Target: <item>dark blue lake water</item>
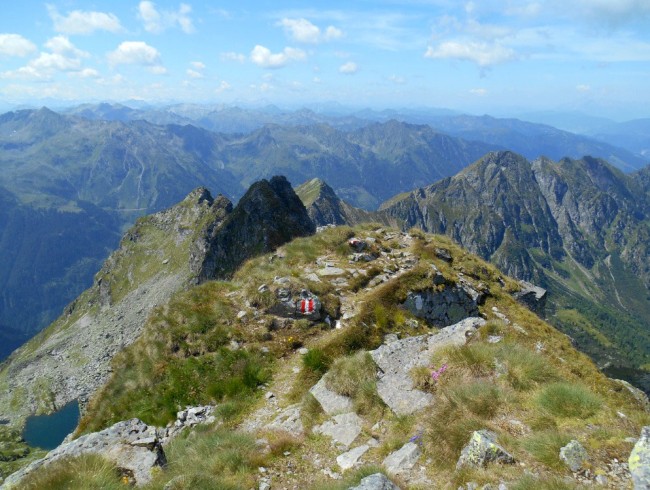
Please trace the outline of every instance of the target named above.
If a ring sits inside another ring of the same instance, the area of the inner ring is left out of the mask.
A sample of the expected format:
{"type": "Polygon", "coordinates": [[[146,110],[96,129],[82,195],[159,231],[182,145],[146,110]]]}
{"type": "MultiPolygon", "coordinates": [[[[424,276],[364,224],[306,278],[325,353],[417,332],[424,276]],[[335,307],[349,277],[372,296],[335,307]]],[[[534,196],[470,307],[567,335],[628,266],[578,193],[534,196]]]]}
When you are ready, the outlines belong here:
{"type": "Polygon", "coordinates": [[[66,405],[58,411],[48,415],[31,416],[27,418],[23,433],[23,437],[30,446],[46,449],[53,449],[59,445],[68,434],[74,430],[79,420],[79,406],[76,400],[66,405]]]}

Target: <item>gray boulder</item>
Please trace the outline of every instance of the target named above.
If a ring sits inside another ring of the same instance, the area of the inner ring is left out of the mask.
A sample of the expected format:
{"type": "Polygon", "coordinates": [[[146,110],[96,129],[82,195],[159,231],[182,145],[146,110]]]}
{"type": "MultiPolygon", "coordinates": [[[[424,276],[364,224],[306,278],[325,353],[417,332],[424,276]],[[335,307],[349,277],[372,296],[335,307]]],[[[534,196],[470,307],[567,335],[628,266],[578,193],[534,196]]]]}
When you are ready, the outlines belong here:
{"type": "Polygon", "coordinates": [[[582,445],[576,440],[572,440],[565,446],[560,449],[559,458],[574,472],[580,471],[583,467],[584,463],[589,459],[586,451],[582,445]]]}
{"type": "Polygon", "coordinates": [[[646,490],[650,489],[650,426],[645,426],[642,430],[640,438],[636,443],[629,457],[628,463],[635,490],[646,490]]]}
{"type": "Polygon", "coordinates": [[[518,301],[540,316],[544,316],[547,297],[547,290],[526,281],[520,281],[521,289],[513,294],[513,297],[518,301]]]}
{"type": "Polygon", "coordinates": [[[387,456],[382,463],[388,473],[395,475],[408,471],[414,466],[421,454],[419,446],[413,442],[409,442],[403,446],[403,447],[387,456]]]}
{"type": "Polygon", "coordinates": [[[377,473],[364,478],[360,482],[358,486],[353,487],[349,487],[348,490],[400,490],[400,488],[392,482],[384,475],[380,473],[377,473]]]}
{"type": "Polygon", "coordinates": [[[469,442],[463,449],[460,457],[455,468],[459,469],[466,466],[474,468],[485,467],[488,463],[495,462],[506,464],[511,464],[516,461],[507,451],[496,442],[496,434],[487,430],[482,430],[478,431],[474,431],[469,442]]]}
{"type": "Polygon", "coordinates": [[[354,412],[335,415],[332,420],[326,422],[319,426],[316,426],[313,431],[331,437],[336,442],[348,447],[350,446],[361,432],[362,428],[362,419],[354,412]]]}
{"type": "Polygon", "coordinates": [[[439,348],[452,345],[463,345],[468,337],[480,326],[486,322],[480,318],[467,318],[434,334],[406,338],[385,344],[370,353],[380,371],[377,383],[377,391],[382,400],[398,415],[410,414],[422,409],[430,404],[433,400],[433,396],[420,390],[415,389],[409,373],[413,368],[418,367],[428,366],[432,355],[439,348]]]}
{"type": "Polygon", "coordinates": [[[290,318],[306,318],[313,321],[318,321],[321,317],[322,304],[318,297],[307,290],[303,288],[299,293],[295,294],[290,287],[280,287],[275,291],[276,301],[267,311],[278,316],[290,318]]]}
{"type": "Polygon", "coordinates": [[[166,465],[166,458],[155,427],[149,426],[138,419],[132,419],[127,421],[122,421],[103,431],[85,435],[73,441],[63,444],[51,451],[43,458],[32,463],[18,472],[12,474],[5,480],[3,488],[8,489],[19,488],[21,480],[28,474],[41,467],[46,466],[63,458],[76,457],[86,454],[98,454],[112,461],[117,467],[121,474],[131,477],[136,485],[145,485],[151,480],[151,471],[154,467],[166,465]]]}
{"type": "Polygon", "coordinates": [[[336,459],[338,466],[344,471],[354,467],[358,462],[361,457],[370,449],[370,445],[364,444],[338,456],[336,459]]]}
{"type": "Polygon", "coordinates": [[[469,317],[474,317],[479,315],[478,307],[484,299],[484,295],[465,285],[446,286],[441,292],[435,288],[427,289],[420,291],[409,292],[405,301],[402,306],[417,318],[422,318],[430,324],[439,327],[443,327],[451,325],[469,317]]]}
{"type": "Polygon", "coordinates": [[[353,407],[352,402],[350,398],[346,396],[340,395],[328,389],[325,382],[325,377],[322,377],[319,382],[310,389],[310,392],[320,404],[325,412],[329,415],[334,415],[340,413],[352,412],[353,407]]]}

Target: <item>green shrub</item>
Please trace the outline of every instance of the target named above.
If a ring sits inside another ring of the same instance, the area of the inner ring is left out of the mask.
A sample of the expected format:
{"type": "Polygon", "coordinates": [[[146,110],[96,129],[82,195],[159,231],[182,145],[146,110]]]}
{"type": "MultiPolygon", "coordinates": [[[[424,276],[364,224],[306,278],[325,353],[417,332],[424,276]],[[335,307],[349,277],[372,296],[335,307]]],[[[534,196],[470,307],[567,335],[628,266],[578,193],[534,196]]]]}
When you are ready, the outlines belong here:
{"type": "Polygon", "coordinates": [[[328,388],[341,395],[348,396],[354,398],[359,390],[363,383],[376,378],[376,372],[377,368],[369,353],[362,351],[351,356],[340,358],[334,362],[325,378],[325,381],[328,388]]]}
{"type": "Polygon", "coordinates": [[[324,374],[328,369],[331,362],[330,360],[321,349],[316,348],[312,348],[302,357],[303,366],[307,369],[315,373],[324,374]]]}
{"type": "Polygon", "coordinates": [[[548,385],[541,391],[536,400],[538,405],[552,415],[558,417],[564,417],[585,418],[594,414],[602,407],[602,399],[589,391],[581,385],[564,382],[559,382],[548,385]]]}
{"type": "Polygon", "coordinates": [[[494,383],[484,380],[480,380],[467,383],[458,384],[449,388],[446,395],[456,404],[463,406],[475,415],[486,418],[491,418],[495,416],[499,409],[504,403],[504,394],[502,389],[494,383]]]}
{"type": "Polygon", "coordinates": [[[318,401],[312,394],[308,392],[305,395],[302,400],[300,414],[303,425],[306,431],[310,431],[314,426],[320,422],[324,413],[321,405],[318,401]]]}
{"type": "Polygon", "coordinates": [[[116,490],[123,489],[127,486],[122,481],[114,464],[99,455],[88,454],[74,458],[66,458],[42,467],[26,476],[21,483],[21,488],[27,490],[56,489],[71,489],[75,488],[116,490]]]}
{"type": "Polygon", "coordinates": [[[226,430],[222,428],[216,429],[198,427],[191,431],[186,431],[176,438],[165,448],[168,464],[164,474],[156,476],[155,483],[163,484],[179,476],[175,481],[178,486],[171,487],[180,489],[209,488],[229,489],[233,488],[249,488],[254,486],[258,467],[264,464],[259,448],[251,435],[226,430]]]}
{"type": "Polygon", "coordinates": [[[353,399],[353,405],[355,412],[373,420],[379,420],[384,414],[386,406],[377,391],[376,381],[372,380],[367,380],[361,382],[357,389],[353,399]]]}
{"type": "Polygon", "coordinates": [[[558,469],[564,468],[564,465],[559,458],[559,453],[561,448],[570,442],[571,438],[567,433],[563,434],[556,431],[547,431],[532,434],[523,441],[523,447],[537,460],[542,463],[551,468],[558,469]]]}
{"type": "Polygon", "coordinates": [[[481,343],[472,343],[457,347],[452,347],[444,350],[435,357],[445,357],[451,367],[461,367],[470,371],[473,376],[484,376],[492,374],[494,370],[494,361],[497,349],[494,345],[481,343]]]}
{"type": "Polygon", "coordinates": [[[526,474],[510,488],[513,490],[573,490],[580,488],[577,484],[567,482],[558,477],[540,478],[526,474]]]}
{"type": "Polygon", "coordinates": [[[506,378],[512,387],[518,390],[527,390],[538,384],[550,381],[557,378],[557,372],[550,362],[541,355],[515,344],[504,344],[499,348],[498,353],[499,358],[505,363],[507,371],[506,378]]]}

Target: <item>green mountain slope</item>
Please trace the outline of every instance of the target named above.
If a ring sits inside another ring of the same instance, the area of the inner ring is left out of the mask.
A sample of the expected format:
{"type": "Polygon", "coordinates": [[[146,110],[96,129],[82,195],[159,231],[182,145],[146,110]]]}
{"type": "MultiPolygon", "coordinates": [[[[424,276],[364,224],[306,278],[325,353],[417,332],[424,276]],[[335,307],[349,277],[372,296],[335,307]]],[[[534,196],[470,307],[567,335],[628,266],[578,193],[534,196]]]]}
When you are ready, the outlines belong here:
{"type": "MultiPolygon", "coordinates": [[[[650,423],[649,414],[624,385],[605,378],[588,358],[574,349],[568,339],[512,298],[519,284],[444,237],[364,225],[356,228],[338,227],[287,243],[272,253],[249,260],[227,281],[210,281],[178,293],[151,313],[139,338],[113,359],[111,379],[93,396],[75,437],[133,417],[170,430],[179,411],[189,405],[214,404],[215,421],[188,430],[162,445],[168,465],[154,469],[148,488],[254,488],[263,484],[300,489],[349,488],[367,474],[392,471],[386,457],[406,445],[416,462],[392,476],[402,489],[439,488],[503,483],[510,488],[573,488],[604,473],[615,487],[629,486],[629,475],[617,469],[616,461],[625,461],[642,426],[650,423]],[[518,464],[487,464],[485,468],[456,467],[462,450],[476,430],[489,429],[518,464]],[[390,354],[400,353],[395,364],[410,366],[394,389],[401,396],[418,396],[427,403],[403,414],[385,393],[390,354]],[[559,450],[571,440],[578,440],[589,454],[589,474],[574,475],[558,457],[559,450]],[[279,307],[288,293],[297,298],[303,288],[319,296],[324,314],[315,318],[279,307]],[[453,326],[422,313],[408,297],[430,297],[444,317],[453,311],[468,323],[453,326]],[[374,261],[350,263],[352,236],[364,241],[374,261]],[[345,421],[356,423],[350,442],[335,442],[344,433],[327,429],[345,421]],[[361,448],[358,464],[348,470],[340,455],[361,448]],[[342,408],[331,408],[328,398],[342,408]]],[[[104,489],[119,485],[119,465],[106,459],[90,460],[83,456],[53,463],[31,473],[21,484],[44,488],[58,481],[93,482],[104,489]]]]}
{"type": "Polygon", "coordinates": [[[650,203],[635,176],[627,176],[603,161],[586,157],[580,160],[565,159],[556,163],[546,159],[538,159],[531,164],[521,157],[508,151],[488,155],[456,176],[410,193],[401,195],[386,203],[381,209],[398,222],[406,222],[406,226],[419,226],[428,231],[446,234],[464,246],[496,264],[513,276],[534,281],[550,289],[554,308],[548,319],[572,334],[583,348],[602,363],[630,363],[636,367],[647,365],[650,354],[650,332],[646,329],[650,316],[649,284],[650,203]]]}

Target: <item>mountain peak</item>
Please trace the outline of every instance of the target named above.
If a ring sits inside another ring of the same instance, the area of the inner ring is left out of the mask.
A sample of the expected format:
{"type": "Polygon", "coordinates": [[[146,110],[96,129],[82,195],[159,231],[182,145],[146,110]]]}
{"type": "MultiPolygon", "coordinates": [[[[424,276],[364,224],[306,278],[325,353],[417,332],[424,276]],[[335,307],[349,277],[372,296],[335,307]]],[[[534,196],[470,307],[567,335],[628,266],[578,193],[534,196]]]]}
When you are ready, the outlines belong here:
{"type": "Polygon", "coordinates": [[[319,178],[314,178],[302,184],[294,190],[303,203],[307,208],[313,204],[316,201],[322,198],[337,198],[337,197],[333,189],[324,181],[319,178]]]}
{"type": "Polygon", "coordinates": [[[243,261],[253,256],[270,251],[296,237],[305,236],[315,233],[315,228],[304,206],[284,176],[276,176],[268,180],[262,180],[253,184],[221,225],[215,228],[209,227],[204,230],[196,245],[197,250],[201,251],[202,258],[193,267],[198,282],[214,279],[221,279],[229,277],[243,261]]]}

